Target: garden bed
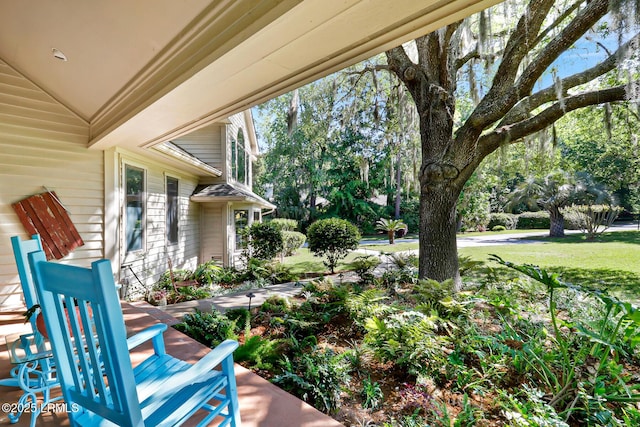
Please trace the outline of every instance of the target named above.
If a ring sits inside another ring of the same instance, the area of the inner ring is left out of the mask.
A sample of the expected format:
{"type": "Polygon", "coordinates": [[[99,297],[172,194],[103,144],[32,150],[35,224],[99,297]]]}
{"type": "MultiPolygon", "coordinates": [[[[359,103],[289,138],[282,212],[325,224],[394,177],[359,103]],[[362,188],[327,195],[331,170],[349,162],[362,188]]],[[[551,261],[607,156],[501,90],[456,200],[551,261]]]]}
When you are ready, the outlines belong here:
{"type": "MultiPolygon", "coordinates": [[[[634,308],[593,290],[566,286],[552,277],[541,275],[538,281],[490,270],[483,281],[468,285],[464,292],[453,294],[448,285],[430,281],[417,283],[407,265],[368,282],[334,284],[325,279],[309,283],[295,300],[273,298],[251,312],[236,309],[225,316],[218,313],[189,314],[178,328],[211,347],[224,338],[237,338],[242,344],[235,355],[237,361],[349,426],[487,426],[516,425],[520,426],[637,425],[640,421],[638,330],[640,315],[634,308]]],[[[530,276],[538,273],[524,269],[530,276]]]]}

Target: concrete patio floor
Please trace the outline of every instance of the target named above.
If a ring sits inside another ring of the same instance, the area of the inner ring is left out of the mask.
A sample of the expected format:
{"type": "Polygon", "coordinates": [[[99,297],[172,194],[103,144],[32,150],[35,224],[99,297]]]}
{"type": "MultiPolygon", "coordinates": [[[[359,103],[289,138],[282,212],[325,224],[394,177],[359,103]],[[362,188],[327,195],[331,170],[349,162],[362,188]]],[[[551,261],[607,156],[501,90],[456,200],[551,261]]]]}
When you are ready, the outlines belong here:
{"type": "MultiPolygon", "coordinates": [[[[343,425],[297,398],[287,393],[250,371],[236,364],[236,376],[238,387],[242,423],[243,427],[338,427],[343,425]]],[[[175,318],[147,304],[135,304],[122,303],[126,326],[133,333],[160,321],[170,325],[178,322],[175,318]]],[[[0,378],[8,378],[11,367],[5,342],[6,336],[30,331],[29,325],[23,323],[22,312],[0,312],[0,378]]],[[[208,352],[208,348],[170,327],[165,334],[165,341],[168,353],[188,361],[194,362],[208,352]]],[[[65,413],[47,412],[38,417],[36,426],[68,426],[70,423],[65,413]]],[[[21,394],[20,389],[9,387],[0,387],[0,403],[16,403],[21,394]]],[[[153,351],[150,345],[144,345],[131,354],[134,365],[140,362],[146,353],[153,351]]],[[[23,414],[16,426],[29,426],[30,414],[23,414]]],[[[0,425],[11,425],[6,413],[0,411],[0,425]]]]}

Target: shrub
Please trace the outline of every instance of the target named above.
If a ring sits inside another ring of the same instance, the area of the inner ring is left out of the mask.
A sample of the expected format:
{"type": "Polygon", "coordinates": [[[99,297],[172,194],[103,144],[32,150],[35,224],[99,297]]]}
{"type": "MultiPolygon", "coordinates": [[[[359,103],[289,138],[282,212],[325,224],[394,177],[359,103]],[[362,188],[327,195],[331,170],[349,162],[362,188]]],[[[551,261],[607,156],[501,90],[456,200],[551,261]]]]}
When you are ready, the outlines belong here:
{"type": "Polygon", "coordinates": [[[361,237],[359,232],[356,226],[345,220],[336,218],[316,220],[307,231],[309,246],[310,251],[320,257],[326,257],[325,265],[334,273],[338,261],[346,256],[349,251],[357,248],[361,237]]]}
{"type": "Polygon", "coordinates": [[[283,247],[283,237],[281,231],[277,226],[271,223],[255,223],[250,227],[249,234],[250,238],[251,254],[252,257],[264,260],[268,260],[272,259],[282,251],[283,247]]]}
{"type": "Polygon", "coordinates": [[[377,257],[369,255],[370,256],[360,256],[356,258],[352,264],[356,273],[360,279],[362,283],[369,283],[374,279],[373,270],[380,264],[380,260],[377,257]]]}
{"type": "Polygon", "coordinates": [[[215,347],[226,339],[237,339],[236,330],[236,322],[229,319],[224,315],[216,311],[208,313],[197,310],[193,313],[185,314],[182,322],[174,325],[175,329],[210,347],[215,347]]]}
{"type": "Polygon", "coordinates": [[[280,231],[295,231],[298,227],[298,221],[292,219],[280,218],[276,218],[269,221],[269,224],[275,225],[280,231]]]}
{"type": "Polygon", "coordinates": [[[304,244],[306,240],[306,236],[302,233],[294,231],[289,231],[283,230],[282,232],[284,251],[283,249],[284,256],[290,256],[294,254],[304,244]]]}
{"type": "Polygon", "coordinates": [[[537,212],[525,212],[519,215],[518,214],[518,218],[517,229],[550,229],[550,222],[549,213],[546,211],[539,211],[537,212]]]}
{"type": "Polygon", "coordinates": [[[491,228],[491,231],[497,232],[498,231],[504,231],[506,230],[505,226],[500,225],[496,225],[491,228]]]}
{"type": "Polygon", "coordinates": [[[347,365],[343,356],[334,354],[329,348],[325,350],[315,350],[310,353],[305,353],[291,360],[285,359],[284,373],[275,377],[273,381],[285,390],[292,393],[326,413],[336,413],[340,406],[340,396],[342,385],[348,383],[350,379],[347,373],[347,365]]]}
{"type": "Polygon", "coordinates": [[[570,215],[578,218],[579,229],[586,233],[588,240],[592,240],[597,236],[603,233],[606,229],[610,227],[623,209],[623,207],[606,205],[573,205],[560,210],[565,215],[570,215]]]}
{"type": "Polygon", "coordinates": [[[488,228],[492,230],[497,226],[502,226],[506,228],[504,229],[511,230],[516,229],[518,225],[518,215],[513,214],[509,213],[490,213],[490,219],[488,224],[488,228]]]}
{"type": "Polygon", "coordinates": [[[220,267],[214,259],[205,263],[199,265],[196,269],[193,274],[194,278],[199,284],[204,285],[210,285],[215,282],[218,274],[222,271],[222,267],[220,267]]]}

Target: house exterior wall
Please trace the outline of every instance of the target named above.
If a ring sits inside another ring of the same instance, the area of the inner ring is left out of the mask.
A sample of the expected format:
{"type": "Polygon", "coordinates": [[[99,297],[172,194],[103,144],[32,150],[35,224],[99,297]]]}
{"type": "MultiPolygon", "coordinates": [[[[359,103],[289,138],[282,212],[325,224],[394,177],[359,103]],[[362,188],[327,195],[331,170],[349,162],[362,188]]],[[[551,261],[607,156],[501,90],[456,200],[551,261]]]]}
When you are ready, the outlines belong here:
{"type": "Polygon", "coordinates": [[[197,177],[160,163],[150,161],[145,157],[121,149],[117,149],[111,154],[116,157],[113,163],[118,165],[119,173],[115,175],[119,182],[115,187],[119,194],[118,200],[120,208],[119,233],[118,246],[114,258],[120,261],[120,281],[127,289],[127,297],[142,296],[143,290],[135,275],[143,282],[144,287],[151,287],[168,268],[169,257],[174,269],[183,268],[194,269],[200,261],[200,205],[189,200],[198,182],[197,177]],[[127,252],[124,232],[125,210],[124,172],[127,165],[142,169],[145,174],[145,222],[142,250],[127,252]],[[178,243],[170,244],[167,240],[166,215],[166,177],[178,178],[179,208],[178,243]]]}
{"type": "Polygon", "coordinates": [[[225,254],[227,246],[225,241],[226,223],[226,203],[202,203],[202,231],[201,235],[202,241],[202,252],[201,257],[203,263],[213,259],[227,266],[225,254]]]}
{"type": "Polygon", "coordinates": [[[222,171],[223,175],[226,173],[225,154],[223,149],[224,145],[226,128],[224,124],[217,123],[195,131],[189,134],[172,141],[188,152],[202,161],[222,171]]]}
{"type": "Polygon", "coordinates": [[[103,154],[99,151],[91,151],[86,148],[89,132],[89,125],[0,59],[0,310],[14,309],[22,306],[22,294],[10,242],[10,236],[18,235],[25,239],[29,237],[10,204],[44,191],[44,186],[55,192],[70,213],[70,217],[84,241],[84,245],[78,248],[61,261],[84,266],[103,257],[103,154]]]}

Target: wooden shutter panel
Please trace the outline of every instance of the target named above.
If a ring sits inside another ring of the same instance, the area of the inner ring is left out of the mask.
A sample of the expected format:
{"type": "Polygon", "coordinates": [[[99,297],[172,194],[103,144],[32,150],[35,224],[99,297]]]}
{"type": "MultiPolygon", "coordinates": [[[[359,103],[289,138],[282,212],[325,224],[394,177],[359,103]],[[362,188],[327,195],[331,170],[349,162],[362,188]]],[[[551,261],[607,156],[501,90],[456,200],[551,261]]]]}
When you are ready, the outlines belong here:
{"type": "Polygon", "coordinates": [[[31,196],[19,202],[11,204],[29,235],[40,234],[44,250],[48,259],[61,259],[76,248],[83,245],[84,243],[64,208],[59,202],[55,192],[47,192],[31,196]]]}

